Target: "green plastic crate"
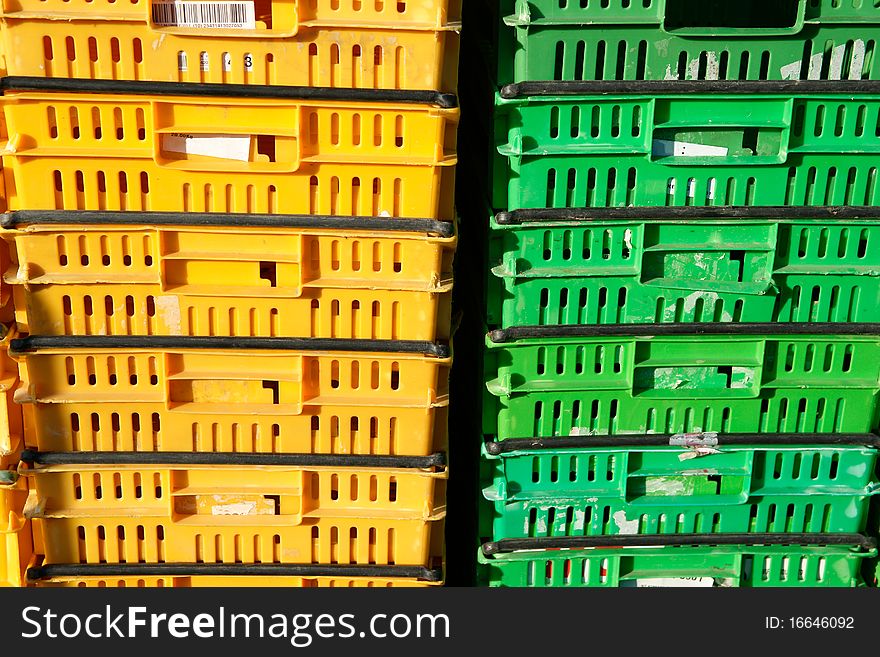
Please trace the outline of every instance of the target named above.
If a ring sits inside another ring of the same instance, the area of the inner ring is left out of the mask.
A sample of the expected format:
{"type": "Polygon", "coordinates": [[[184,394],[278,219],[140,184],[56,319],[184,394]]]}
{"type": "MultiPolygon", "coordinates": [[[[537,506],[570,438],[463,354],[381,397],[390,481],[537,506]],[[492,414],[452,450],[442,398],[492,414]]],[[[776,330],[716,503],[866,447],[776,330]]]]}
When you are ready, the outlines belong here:
{"type": "Polygon", "coordinates": [[[607,2],[572,0],[505,1],[500,7],[504,25],[497,29],[485,23],[499,20],[485,12],[481,15],[484,33],[497,35],[498,80],[503,83],[533,80],[658,80],[681,79],[762,80],[807,79],[877,79],[880,74],[876,61],[880,27],[877,8],[871,1],[809,0],[613,0],[607,2]]]}
{"type": "Polygon", "coordinates": [[[877,460],[880,438],[873,436],[832,437],[820,444],[822,436],[711,436],[666,437],[667,446],[646,445],[636,437],[580,438],[578,446],[555,447],[553,439],[519,450],[504,442],[488,442],[483,451],[489,475],[484,481],[485,509],[491,517],[491,539],[628,534],[731,533],[852,533],[865,531],[870,497],[879,491],[877,460]],[[709,452],[697,457],[697,448],[709,452]]]}
{"type": "Polygon", "coordinates": [[[486,387],[483,420],[484,433],[500,439],[603,434],[709,432],[732,433],[871,433],[878,425],[880,377],[880,327],[876,324],[686,324],[549,327],[526,327],[492,331],[488,336],[485,359],[486,387]]]}
{"type": "Polygon", "coordinates": [[[637,206],[790,205],[880,205],[880,185],[877,180],[880,149],[880,83],[860,83],[860,94],[845,93],[843,83],[708,83],[638,83],[625,87],[612,83],[536,83],[505,87],[496,98],[494,134],[498,155],[493,167],[493,207],[503,209],[637,206]]]}
{"type": "Polygon", "coordinates": [[[824,23],[869,23],[879,21],[875,5],[869,0],[739,0],[733,3],[728,0],[477,0],[498,8],[503,15],[518,15],[525,20],[529,17],[536,23],[549,23],[591,25],[624,24],[663,24],[671,29],[690,30],[696,33],[702,29],[708,29],[714,35],[725,29],[732,35],[740,34],[744,29],[754,29],[781,34],[791,33],[792,29],[779,29],[779,23],[795,29],[804,23],[818,20],[824,23]],[[715,25],[705,24],[680,25],[684,19],[694,23],[701,19],[715,21],[715,25]]]}
{"type": "Polygon", "coordinates": [[[691,208],[600,208],[580,210],[513,211],[500,213],[491,221],[487,309],[489,327],[690,322],[880,322],[880,210],[868,208],[691,208]]]}
{"type": "Polygon", "coordinates": [[[504,541],[483,545],[478,553],[481,583],[495,587],[563,587],[567,588],[645,586],[806,587],[853,587],[866,585],[860,571],[864,561],[877,555],[876,540],[857,535],[773,535],[697,535],[669,537],[602,537],[598,539],[533,539],[516,541],[517,551],[511,551],[504,541]],[[566,547],[579,544],[590,544],[596,547],[566,547]]]}

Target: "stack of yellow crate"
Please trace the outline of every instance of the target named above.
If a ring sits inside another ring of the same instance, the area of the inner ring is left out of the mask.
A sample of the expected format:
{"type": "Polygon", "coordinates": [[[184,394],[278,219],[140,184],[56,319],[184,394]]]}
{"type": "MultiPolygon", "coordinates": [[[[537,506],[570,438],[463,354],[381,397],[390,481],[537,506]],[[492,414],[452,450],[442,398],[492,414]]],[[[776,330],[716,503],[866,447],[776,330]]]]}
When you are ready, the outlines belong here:
{"type": "Polygon", "coordinates": [[[0,18],[3,53],[3,237],[8,247],[2,294],[9,329],[3,344],[18,365],[9,368],[10,436],[23,421],[23,452],[10,445],[0,500],[8,518],[0,560],[12,585],[27,565],[26,583],[41,586],[414,586],[442,582],[445,501],[451,274],[456,237],[452,195],[458,110],[455,98],[459,3],[455,0],[214,0],[8,0],[0,18]]]}

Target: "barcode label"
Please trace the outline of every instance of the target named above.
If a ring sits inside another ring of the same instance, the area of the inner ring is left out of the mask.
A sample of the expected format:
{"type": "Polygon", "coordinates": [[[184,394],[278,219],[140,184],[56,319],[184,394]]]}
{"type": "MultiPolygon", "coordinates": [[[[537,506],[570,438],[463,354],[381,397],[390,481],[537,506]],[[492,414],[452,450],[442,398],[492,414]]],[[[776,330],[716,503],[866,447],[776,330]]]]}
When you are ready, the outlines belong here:
{"type": "Polygon", "coordinates": [[[238,1],[216,0],[211,1],[191,0],[154,0],[152,7],[152,22],[158,26],[167,27],[210,28],[225,29],[255,29],[255,14],[253,1],[238,1]]]}

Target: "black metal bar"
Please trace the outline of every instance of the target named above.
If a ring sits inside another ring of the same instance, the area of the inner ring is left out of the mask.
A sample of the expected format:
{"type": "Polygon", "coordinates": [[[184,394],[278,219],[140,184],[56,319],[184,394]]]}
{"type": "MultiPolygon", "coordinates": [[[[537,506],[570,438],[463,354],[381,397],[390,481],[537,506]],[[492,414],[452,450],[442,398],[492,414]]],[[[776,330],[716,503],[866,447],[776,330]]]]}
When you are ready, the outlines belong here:
{"type": "Polygon", "coordinates": [[[500,225],[516,225],[553,222],[584,222],[615,220],[675,221],[685,219],[689,221],[712,220],[763,219],[823,219],[827,220],[842,219],[880,219],[880,207],[864,206],[694,206],[669,207],[665,206],[651,207],[627,206],[629,207],[523,209],[499,212],[494,219],[500,225]]]}
{"type": "Polygon", "coordinates": [[[113,564],[49,564],[28,568],[26,577],[32,581],[47,580],[64,577],[126,577],[149,576],[257,576],[280,577],[284,576],[307,577],[347,577],[416,579],[429,582],[441,582],[443,577],[441,570],[415,566],[350,565],[284,564],[207,564],[169,563],[155,564],[135,563],[113,564]]]}
{"type": "Polygon", "coordinates": [[[0,215],[0,228],[14,228],[25,225],[114,225],[201,226],[270,228],[307,228],[341,230],[376,230],[392,232],[411,232],[450,237],[454,236],[454,223],[430,219],[370,217],[357,216],[351,217],[316,215],[282,215],[223,213],[153,212],[119,211],[82,211],[48,210],[44,211],[14,211],[0,215]]]}
{"type": "MultiPolygon", "coordinates": [[[[488,441],[484,444],[489,455],[499,455],[520,451],[533,451],[548,450],[616,447],[670,447],[670,440],[674,437],[685,437],[690,434],[623,434],[613,435],[562,436],[551,438],[532,438],[508,439],[501,441],[488,441]]],[[[693,434],[696,439],[708,435],[716,436],[719,447],[746,446],[863,446],[880,449],[880,437],[876,434],[758,433],[716,434],[714,431],[701,434],[693,434]]]]}
{"type": "Polygon", "coordinates": [[[529,326],[492,330],[488,335],[492,343],[504,343],[527,338],[630,337],[723,335],[738,336],[788,336],[807,335],[880,336],[880,323],[817,322],[813,323],[759,323],[745,322],[702,323],[619,324],[593,325],[529,326]]]}
{"type": "Polygon", "coordinates": [[[809,95],[824,94],[871,95],[880,93],[880,81],[870,80],[793,80],[771,81],[709,80],[648,80],[630,81],[602,80],[598,81],[532,81],[509,84],[502,87],[499,93],[503,99],[513,99],[546,96],[610,95],[649,95],[656,96],[689,94],[702,95],[728,94],[735,95],[752,94],[809,95]]]}
{"type": "Polygon", "coordinates": [[[385,103],[428,104],[446,108],[458,107],[456,94],[427,90],[361,89],[277,85],[255,85],[212,83],[166,82],[69,78],[50,78],[23,76],[8,76],[0,80],[0,92],[29,91],[56,91],[68,93],[90,93],[123,94],[156,96],[229,97],[329,101],[350,101],[364,103],[385,103]]]}
{"type": "Polygon", "coordinates": [[[23,462],[45,465],[87,465],[91,466],[122,465],[192,466],[201,465],[234,466],[291,466],[324,467],[393,468],[427,469],[446,466],[446,454],[438,453],[427,456],[409,456],[294,454],[287,453],[277,454],[251,453],[203,452],[198,453],[186,452],[41,452],[33,450],[24,450],[20,457],[23,462]]]}
{"type": "Polygon", "coordinates": [[[570,537],[555,537],[516,539],[504,539],[483,544],[481,549],[485,556],[531,550],[588,549],[615,548],[683,546],[719,546],[723,545],[752,546],[851,546],[867,550],[877,547],[877,540],[860,534],[796,533],[769,533],[763,534],[731,533],[725,534],[633,535],[570,537]]]}
{"type": "Polygon", "coordinates": [[[48,349],[209,349],[316,351],[346,351],[420,354],[440,358],[447,358],[451,352],[448,344],[423,341],[348,339],[326,338],[280,338],[181,336],[30,336],[10,341],[10,352],[15,353],[30,353],[48,349]]]}

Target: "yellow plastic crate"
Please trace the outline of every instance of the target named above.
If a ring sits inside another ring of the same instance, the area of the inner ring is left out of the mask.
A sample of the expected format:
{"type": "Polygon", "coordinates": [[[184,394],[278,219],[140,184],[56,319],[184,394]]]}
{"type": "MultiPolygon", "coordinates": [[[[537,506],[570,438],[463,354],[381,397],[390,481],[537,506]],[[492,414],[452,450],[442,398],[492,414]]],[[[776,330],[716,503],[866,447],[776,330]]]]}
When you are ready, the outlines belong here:
{"type": "Polygon", "coordinates": [[[0,27],[7,75],[111,79],[398,89],[434,89],[452,92],[456,89],[461,0],[409,0],[405,2],[356,2],[352,0],[260,0],[244,3],[254,7],[253,15],[235,23],[238,29],[169,24],[168,9],[156,14],[151,0],[111,1],[105,0],[5,0],[0,27]]]}
{"type": "Polygon", "coordinates": [[[288,99],[188,96],[146,97],[152,87],[136,86],[132,96],[94,93],[7,92],[2,99],[9,145],[3,160],[7,210],[126,210],[176,212],[212,212],[407,217],[452,219],[457,110],[405,103],[338,102],[288,99]]]}
{"type": "Polygon", "coordinates": [[[219,96],[189,95],[154,96],[152,85],[133,85],[138,93],[105,93],[82,81],[82,91],[5,91],[1,101],[11,150],[20,157],[125,157],[138,160],[150,160],[162,167],[181,171],[291,173],[310,163],[337,163],[419,165],[454,164],[459,108],[400,101],[379,92],[351,101],[322,99],[320,92],[290,90],[288,98],[257,98],[228,94],[219,96]],[[228,138],[218,142],[218,133],[228,138]]]}
{"type": "MultiPolygon", "coordinates": [[[[395,2],[380,1],[366,2],[359,0],[246,0],[243,4],[253,5],[252,13],[258,25],[257,31],[268,37],[286,37],[298,34],[302,29],[314,26],[337,27],[384,27],[396,29],[441,29],[459,24],[461,19],[461,0],[403,0],[395,2]]],[[[125,4],[111,0],[4,0],[0,15],[6,18],[15,17],[78,21],[121,20],[141,22],[168,34],[181,33],[208,36],[232,34],[239,35],[245,30],[202,29],[175,27],[162,27],[168,20],[162,20],[153,5],[169,4],[172,0],[128,0],[125,4]]],[[[173,0],[178,4],[184,4],[190,0],[173,0]]]]}
{"type": "Polygon", "coordinates": [[[30,447],[45,451],[100,451],[180,452],[287,453],[383,455],[408,455],[421,456],[447,449],[448,406],[418,408],[368,407],[347,405],[317,406],[306,405],[300,415],[225,414],[182,412],[159,404],[70,402],[66,403],[27,403],[22,406],[25,416],[25,443],[30,447]]]}
{"type": "Polygon", "coordinates": [[[0,458],[0,531],[0,587],[18,587],[23,586],[26,568],[33,556],[33,543],[31,522],[25,515],[28,498],[27,479],[16,475],[16,467],[17,459],[10,456],[0,458]]]}
{"type": "MultiPolygon", "coordinates": [[[[15,318],[20,332],[43,335],[210,335],[269,337],[318,337],[364,339],[447,340],[450,336],[452,261],[456,241],[451,223],[371,219],[322,219],[329,227],[303,227],[303,221],[290,218],[276,227],[241,227],[225,215],[199,217],[200,222],[217,220],[218,226],[144,225],[150,216],[120,213],[88,213],[89,225],[56,224],[74,213],[61,213],[45,223],[32,223],[1,233],[11,247],[11,261],[3,280],[14,289],[15,318]],[[395,225],[413,226],[413,233],[390,229],[395,225]],[[414,230],[423,223],[441,234],[414,230]],[[120,215],[140,222],[123,226],[120,215]]],[[[190,214],[167,219],[193,222],[190,214]]],[[[15,214],[6,216],[4,225],[15,225],[15,214]]]]}
{"type": "Polygon", "coordinates": [[[20,384],[18,369],[18,364],[9,356],[9,344],[15,336],[15,331],[8,331],[4,325],[0,324],[0,470],[6,470],[9,463],[14,464],[14,456],[18,454],[23,444],[23,412],[21,407],[14,402],[14,396],[20,384]]]}
{"type": "Polygon", "coordinates": [[[222,524],[171,523],[152,517],[120,517],[112,518],[78,517],[74,518],[34,518],[32,522],[41,536],[47,564],[81,563],[211,563],[368,564],[431,565],[436,559],[443,536],[443,520],[350,519],[308,519],[297,525],[267,522],[260,526],[238,523],[222,524]]]}
{"type": "Polygon", "coordinates": [[[398,565],[434,567],[442,561],[445,470],[427,467],[423,469],[266,466],[258,467],[202,465],[187,466],[93,465],[94,455],[81,455],[80,464],[69,453],[29,457],[48,464],[21,470],[31,482],[36,552],[45,557],[42,565],[133,564],[309,564],[398,565]],[[52,457],[68,464],[50,465],[52,457]]]}
{"type": "Polygon", "coordinates": [[[19,456],[23,445],[23,417],[22,408],[12,400],[18,384],[17,364],[8,356],[8,346],[15,333],[9,333],[0,338],[0,587],[19,587],[23,585],[25,568],[33,557],[33,540],[31,523],[26,513],[29,508],[29,492],[26,479],[18,475],[19,456]]]}
{"type": "MultiPolygon", "coordinates": [[[[27,478],[20,476],[17,471],[21,446],[20,436],[12,436],[12,439],[18,441],[10,450],[0,454],[0,587],[19,587],[23,585],[25,574],[25,569],[33,557],[33,541],[31,525],[28,515],[30,508],[29,492],[27,478]]],[[[4,424],[3,430],[6,434],[5,441],[10,438],[8,425],[4,424]]],[[[8,445],[3,450],[10,449],[8,445]]]]}
{"type": "MultiPolygon", "coordinates": [[[[78,463],[70,455],[54,454],[60,461],[75,461],[68,464],[37,464],[20,470],[36,497],[40,518],[115,518],[158,519],[167,525],[192,525],[221,528],[250,527],[290,527],[313,522],[320,529],[322,523],[341,518],[407,520],[431,520],[444,517],[446,508],[446,470],[443,466],[422,468],[346,466],[344,457],[333,459],[339,464],[331,466],[247,465],[224,457],[225,464],[164,463],[145,465],[106,463],[87,458],[78,463]]],[[[435,461],[429,457],[422,460],[427,464],[435,461]]]]}
{"type": "Polygon", "coordinates": [[[447,434],[448,378],[449,359],[406,354],[301,353],[236,350],[208,350],[156,351],[58,347],[18,356],[25,381],[14,398],[24,405],[26,444],[43,451],[218,451],[222,452],[404,455],[425,455],[445,450],[447,434]]]}
{"type": "Polygon", "coordinates": [[[206,297],[167,293],[160,286],[144,285],[70,285],[15,286],[14,293],[17,326],[24,332],[46,335],[184,335],[376,339],[443,340],[449,339],[451,287],[441,293],[385,290],[307,289],[300,298],[265,298],[237,296],[206,297]]]}
{"type": "Polygon", "coordinates": [[[139,403],[146,410],[152,405],[181,412],[250,415],[263,412],[272,416],[298,415],[305,406],[339,404],[370,407],[423,408],[446,403],[448,394],[448,372],[450,361],[445,347],[431,343],[234,338],[152,337],[31,337],[11,341],[11,355],[19,361],[21,385],[14,400],[50,403],[79,402],[139,403]]]}
{"type": "Polygon", "coordinates": [[[284,588],[408,588],[442,586],[443,581],[429,581],[412,578],[324,577],[268,576],[264,575],[244,576],[219,575],[215,576],[169,576],[159,577],[153,576],[55,577],[30,583],[39,588],[79,587],[118,588],[198,588],[213,587],[284,588]]]}

